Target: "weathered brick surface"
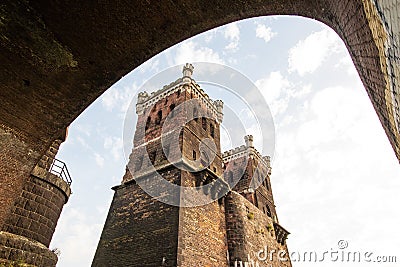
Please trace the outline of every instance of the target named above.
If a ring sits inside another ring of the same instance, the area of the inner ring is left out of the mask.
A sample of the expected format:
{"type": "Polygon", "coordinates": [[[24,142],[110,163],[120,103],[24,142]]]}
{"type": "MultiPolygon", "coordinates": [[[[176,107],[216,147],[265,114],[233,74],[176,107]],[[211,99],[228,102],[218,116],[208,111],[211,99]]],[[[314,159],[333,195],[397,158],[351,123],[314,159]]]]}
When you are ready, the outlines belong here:
{"type": "MultiPolygon", "coordinates": [[[[160,266],[165,258],[165,266],[176,266],[177,245],[178,241],[179,213],[179,208],[165,204],[155,199],[142,190],[137,184],[131,183],[116,187],[114,196],[98,246],[92,265],[97,267],[116,266],[160,266]]],[[[172,182],[177,182],[180,178],[180,171],[174,168],[164,171],[164,178],[172,182]]],[[[149,181],[151,184],[151,176],[149,181]]],[[[153,186],[160,186],[156,184],[153,186]]]]}
{"type": "MultiPolygon", "coordinates": [[[[179,230],[178,255],[178,266],[205,266],[214,267],[227,266],[227,244],[225,220],[225,208],[223,202],[218,201],[214,201],[208,204],[196,207],[184,207],[180,208],[179,219],[179,230]]],[[[184,181],[182,183],[187,186],[193,183],[197,178],[193,173],[185,172],[182,175],[184,181]]]]}
{"type": "Polygon", "coordinates": [[[35,147],[30,145],[25,139],[7,128],[3,128],[0,124],[0,175],[1,179],[0,188],[0,230],[4,222],[7,218],[16,199],[21,193],[23,186],[35,164],[39,160],[40,156],[39,152],[37,152],[35,147]]]}
{"type": "Polygon", "coordinates": [[[258,263],[260,267],[289,267],[291,266],[286,245],[277,243],[272,219],[261,211],[241,195],[235,192],[230,192],[225,199],[226,211],[226,223],[228,240],[230,264],[229,266],[233,267],[236,261],[249,262],[253,261],[258,263]],[[277,252],[280,250],[285,251],[285,255],[281,254],[280,258],[285,258],[288,260],[284,261],[279,259],[277,252]],[[266,253],[257,254],[260,250],[267,251],[268,256],[266,260],[262,260],[266,253]],[[275,249],[275,255],[274,253],[271,261],[270,259],[270,252],[275,249]]]}
{"type": "Polygon", "coordinates": [[[18,263],[26,264],[30,267],[54,267],[56,264],[58,259],[56,255],[51,251],[47,247],[40,243],[27,238],[23,237],[22,236],[0,231],[0,266],[3,262],[7,266],[9,265],[7,264],[18,263]]]}
{"type": "Polygon", "coordinates": [[[0,263],[12,264],[14,262],[28,263],[32,266],[55,266],[58,257],[47,248],[50,242],[61,211],[71,192],[68,184],[58,177],[48,172],[52,160],[57,152],[61,141],[56,139],[40,161],[36,157],[39,153],[34,151],[40,150],[40,143],[36,143],[34,147],[29,147],[28,138],[15,134],[11,131],[2,129],[0,133],[0,148],[0,173],[2,177],[2,183],[0,189],[0,198],[1,202],[0,211],[0,258],[0,263]],[[33,169],[30,164],[39,161],[33,169]],[[14,168],[8,171],[9,166],[14,168]],[[39,167],[40,163],[45,169],[39,167]],[[29,171],[30,175],[25,174],[29,171]]]}
{"type": "Polygon", "coordinates": [[[63,141],[60,139],[56,139],[51,145],[46,152],[41,158],[37,165],[41,168],[48,171],[50,168],[52,164],[54,159],[55,159],[58,152],[60,146],[63,141]]]}
{"type": "Polygon", "coordinates": [[[23,236],[41,243],[47,246],[49,245],[62,209],[68,198],[67,194],[60,188],[55,185],[52,181],[63,181],[55,175],[48,173],[48,177],[42,178],[31,175],[25,184],[22,193],[17,199],[12,209],[12,213],[7,219],[3,227],[3,231],[23,236]]]}

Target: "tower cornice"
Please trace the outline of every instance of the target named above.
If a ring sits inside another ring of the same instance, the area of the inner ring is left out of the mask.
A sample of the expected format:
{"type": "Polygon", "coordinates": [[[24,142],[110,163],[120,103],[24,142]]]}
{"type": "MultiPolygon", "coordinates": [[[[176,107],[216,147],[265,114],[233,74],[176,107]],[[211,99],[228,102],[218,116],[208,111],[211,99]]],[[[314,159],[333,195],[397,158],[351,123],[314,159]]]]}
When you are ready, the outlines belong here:
{"type": "Polygon", "coordinates": [[[205,107],[207,107],[215,117],[215,118],[220,124],[223,119],[223,104],[224,104],[222,100],[212,100],[208,95],[193,78],[190,77],[193,72],[193,66],[190,64],[186,64],[183,69],[183,77],[179,78],[173,82],[167,85],[164,85],[163,88],[149,94],[148,92],[144,91],[139,93],[136,106],[136,114],[143,114],[146,109],[153,106],[160,100],[166,97],[179,91],[183,92],[184,90],[188,90],[193,93],[193,96],[197,97],[205,107]]]}

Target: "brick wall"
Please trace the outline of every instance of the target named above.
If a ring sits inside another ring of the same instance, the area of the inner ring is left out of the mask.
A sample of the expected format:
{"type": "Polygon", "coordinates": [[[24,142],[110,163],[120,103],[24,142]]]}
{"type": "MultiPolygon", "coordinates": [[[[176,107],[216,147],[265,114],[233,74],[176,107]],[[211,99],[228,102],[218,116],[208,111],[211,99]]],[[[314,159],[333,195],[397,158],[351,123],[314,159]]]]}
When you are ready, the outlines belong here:
{"type": "MultiPolygon", "coordinates": [[[[92,265],[97,267],[108,266],[161,266],[164,258],[165,264],[162,266],[176,266],[176,261],[178,237],[179,211],[178,207],[171,206],[158,201],[146,193],[137,184],[129,183],[115,188],[115,193],[95,255],[92,265]]],[[[163,177],[172,182],[178,182],[180,178],[180,171],[174,168],[165,171],[163,177]]],[[[149,183],[151,183],[151,177],[149,177],[149,183]]],[[[159,184],[154,184],[154,186],[159,186],[159,184]]]]}
{"type": "MultiPolygon", "coordinates": [[[[218,267],[227,266],[227,245],[225,219],[225,209],[223,203],[218,201],[214,201],[208,204],[196,207],[184,207],[180,209],[179,218],[179,231],[178,254],[178,266],[199,266],[218,267]]],[[[182,176],[183,181],[182,184],[188,186],[193,183],[196,178],[193,173],[183,172],[182,176]]]]}
{"type": "MultiPolygon", "coordinates": [[[[226,223],[230,264],[229,266],[233,267],[236,261],[249,262],[253,261],[258,262],[260,267],[291,267],[290,261],[282,261],[278,259],[277,253],[273,254],[272,260],[269,259],[271,250],[277,251],[282,250],[286,252],[286,258],[289,258],[286,245],[279,244],[276,240],[272,219],[261,211],[241,195],[235,192],[230,192],[227,196],[225,201],[226,209],[226,223]],[[258,259],[258,256],[265,257],[264,253],[257,255],[260,250],[267,251],[268,256],[266,260],[258,259]]],[[[282,254],[280,258],[285,258],[282,254]]]]}
{"type": "Polygon", "coordinates": [[[42,267],[54,267],[56,264],[58,259],[56,255],[45,246],[38,242],[33,241],[25,237],[20,236],[5,232],[0,232],[0,267],[2,263],[6,266],[21,266],[18,264],[28,264],[29,267],[33,266],[42,267]],[[17,264],[19,265],[12,265],[17,264]]]}
{"type": "Polygon", "coordinates": [[[23,236],[49,246],[52,237],[64,204],[68,201],[70,190],[68,185],[54,174],[49,173],[44,177],[30,176],[24,186],[22,192],[18,197],[12,209],[12,213],[7,219],[3,227],[3,231],[23,236]],[[61,184],[60,188],[56,184],[61,184]]]}
{"type": "Polygon", "coordinates": [[[0,125],[0,175],[1,179],[0,194],[0,229],[8,216],[17,197],[20,195],[23,185],[28,178],[30,173],[41,156],[39,152],[37,152],[35,147],[31,146],[25,139],[7,128],[0,125]]]}

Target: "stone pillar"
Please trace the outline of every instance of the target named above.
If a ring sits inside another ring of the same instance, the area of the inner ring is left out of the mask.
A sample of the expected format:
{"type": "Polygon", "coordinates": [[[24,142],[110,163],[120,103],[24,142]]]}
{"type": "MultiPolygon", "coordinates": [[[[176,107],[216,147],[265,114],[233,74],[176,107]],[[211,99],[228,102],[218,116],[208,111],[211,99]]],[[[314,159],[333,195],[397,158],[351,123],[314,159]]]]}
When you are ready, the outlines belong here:
{"type": "Polygon", "coordinates": [[[38,153],[25,142],[10,132],[0,130],[0,175],[2,175],[2,183],[0,187],[0,264],[26,264],[30,266],[55,266],[57,262],[57,255],[48,248],[63,206],[67,202],[71,192],[69,184],[57,175],[49,172],[50,167],[61,143],[62,139],[55,140],[41,159],[38,153]]]}

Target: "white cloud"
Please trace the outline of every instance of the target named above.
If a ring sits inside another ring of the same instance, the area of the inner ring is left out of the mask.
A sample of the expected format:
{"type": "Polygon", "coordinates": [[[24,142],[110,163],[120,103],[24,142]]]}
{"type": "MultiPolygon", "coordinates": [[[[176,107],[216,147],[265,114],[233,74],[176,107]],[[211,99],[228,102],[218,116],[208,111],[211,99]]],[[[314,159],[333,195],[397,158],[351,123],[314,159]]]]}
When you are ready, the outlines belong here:
{"type": "Polygon", "coordinates": [[[275,72],[272,72],[265,78],[260,79],[255,82],[256,86],[261,90],[267,101],[271,101],[275,100],[281,96],[283,90],[286,89],[290,86],[290,82],[278,71],[273,71],[275,72]]]}
{"type": "Polygon", "coordinates": [[[305,85],[304,85],[300,88],[296,88],[289,91],[290,96],[294,98],[297,98],[302,97],[310,93],[312,89],[312,85],[311,84],[307,84],[305,85]]]}
{"type": "Polygon", "coordinates": [[[87,148],[85,149],[90,149],[90,146],[89,146],[84,138],[80,136],[77,136],[76,139],[82,147],[87,148]]]}
{"type": "Polygon", "coordinates": [[[229,44],[225,46],[225,49],[230,51],[233,52],[237,51],[239,43],[240,37],[240,30],[237,23],[235,22],[233,23],[231,23],[225,26],[224,35],[224,36],[229,42],[229,44]]]}
{"type": "Polygon", "coordinates": [[[204,40],[207,44],[211,42],[214,38],[215,37],[217,32],[217,28],[215,28],[213,29],[208,31],[204,33],[203,34],[204,40]]]}
{"type": "Polygon", "coordinates": [[[95,160],[97,165],[102,168],[104,166],[104,162],[105,160],[100,154],[96,153],[94,154],[95,160]]]}
{"type": "Polygon", "coordinates": [[[256,33],[256,37],[263,39],[266,42],[264,43],[268,43],[277,33],[272,31],[272,29],[263,24],[257,24],[256,33]]]}
{"type": "MultiPolygon", "coordinates": [[[[399,188],[399,181],[392,178],[400,175],[398,166],[388,163],[396,160],[388,153],[391,149],[383,130],[365,92],[360,86],[356,88],[340,86],[325,88],[312,95],[307,95],[307,99],[310,104],[299,110],[299,114],[290,114],[298,119],[289,121],[284,128],[278,129],[277,135],[276,156],[274,161],[272,178],[274,189],[275,202],[279,209],[280,218],[286,227],[296,233],[296,237],[289,238],[289,251],[306,251],[318,249],[325,250],[335,245],[339,239],[347,239],[354,250],[373,250],[381,246],[374,245],[384,241],[385,237],[375,235],[376,224],[364,223],[378,217],[383,225],[391,225],[399,219],[384,217],[399,188]],[[327,221],[336,221],[329,229],[323,228],[327,221]],[[379,186],[383,178],[393,186],[379,186]],[[298,226],[298,218],[307,218],[307,222],[298,226]],[[307,235],[312,230],[321,233],[316,236],[307,235]],[[375,203],[376,199],[382,201],[377,209],[375,203]],[[375,195],[372,200],[367,197],[371,194],[375,195]],[[377,163],[388,162],[382,165],[377,163]]],[[[308,266],[308,263],[297,263],[298,266],[308,266]]]]}
{"type": "Polygon", "coordinates": [[[115,161],[118,161],[121,157],[123,154],[122,147],[123,149],[123,142],[122,138],[109,136],[105,138],[104,143],[104,148],[110,151],[115,161]]]}
{"type": "Polygon", "coordinates": [[[138,68],[140,72],[140,73],[144,73],[148,71],[154,72],[158,72],[159,70],[159,59],[157,58],[152,58],[139,66],[138,68]]]}
{"type": "Polygon", "coordinates": [[[115,108],[119,108],[119,111],[125,113],[128,108],[134,96],[138,89],[138,86],[134,82],[130,87],[126,86],[127,87],[121,87],[117,85],[115,85],[108,89],[101,97],[101,101],[102,105],[106,110],[112,112],[115,108]]]}
{"type": "Polygon", "coordinates": [[[337,64],[335,64],[335,68],[345,68],[346,71],[348,75],[359,78],[357,77],[358,74],[353,62],[350,56],[348,54],[341,58],[337,64]]]}
{"type": "Polygon", "coordinates": [[[337,51],[340,44],[340,39],[334,31],[330,29],[325,29],[318,32],[313,33],[305,39],[300,41],[293,47],[289,51],[289,56],[288,60],[289,66],[289,72],[297,72],[301,76],[302,76],[308,73],[312,73],[319,67],[320,67],[323,61],[328,58],[328,56],[337,51]]]}
{"type": "Polygon", "coordinates": [[[272,113],[274,116],[285,111],[287,107],[289,99],[286,95],[287,95],[287,90],[291,87],[291,83],[284,77],[282,75],[279,71],[275,71],[270,73],[267,77],[257,80],[255,84],[259,90],[260,90],[268,104],[270,108],[272,113]]]}
{"type": "Polygon", "coordinates": [[[177,52],[169,55],[173,65],[184,64],[188,62],[201,62],[224,63],[224,60],[222,60],[218,53],[213,50],[213,49],[206,47],[199,46],[199,44],[190,40],[183,42],[173,49],[177,52]]]}
{"type": "MultiPolygon", "coordinates": [[[[51,245],[51,249],[55,246],[60,249],[61,253],[57,266],[90,266],[92,260],[98,243],[98,238],[93,237],[99,237],[103,226],[99,220],[97,215],[95,218],[89,217],[94,215],[89,215],[78,208],[74,208],[70,207],[66,212],[62,214],[58,223],[56,232],[51,245]]],[[[107,210],[107,207],[102,208],[107,210]]]]}

